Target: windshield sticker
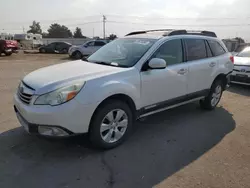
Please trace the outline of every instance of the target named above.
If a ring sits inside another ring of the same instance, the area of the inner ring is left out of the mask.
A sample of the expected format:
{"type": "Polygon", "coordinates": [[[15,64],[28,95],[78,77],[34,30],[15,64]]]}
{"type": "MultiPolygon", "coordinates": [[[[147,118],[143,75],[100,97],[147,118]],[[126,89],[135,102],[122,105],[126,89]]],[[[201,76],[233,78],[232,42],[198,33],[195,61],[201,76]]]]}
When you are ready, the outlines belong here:
{"type": "Polygon", "coordinates": [[[115,62],[111,62],[110,64],[114,66],[119,66],[119,64],[115,62]]]}
{"type": "Polygon", "coordinates": [[[134,43],[144,45],[149,45],[151,43],[149,41],[137,40],[135,40],[134,43]]]}

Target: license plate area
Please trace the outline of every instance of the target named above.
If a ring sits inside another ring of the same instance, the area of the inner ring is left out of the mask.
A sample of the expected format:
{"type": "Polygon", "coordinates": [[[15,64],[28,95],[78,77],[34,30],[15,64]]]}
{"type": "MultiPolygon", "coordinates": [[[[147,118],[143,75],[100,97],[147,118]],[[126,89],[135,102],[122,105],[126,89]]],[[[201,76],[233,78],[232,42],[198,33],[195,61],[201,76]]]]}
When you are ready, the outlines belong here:
{"type": "Polygon", "coordinates": [[[236,74],[237,77],[246,78],[248,77],[248,75],[242,74],[236,74]]]}

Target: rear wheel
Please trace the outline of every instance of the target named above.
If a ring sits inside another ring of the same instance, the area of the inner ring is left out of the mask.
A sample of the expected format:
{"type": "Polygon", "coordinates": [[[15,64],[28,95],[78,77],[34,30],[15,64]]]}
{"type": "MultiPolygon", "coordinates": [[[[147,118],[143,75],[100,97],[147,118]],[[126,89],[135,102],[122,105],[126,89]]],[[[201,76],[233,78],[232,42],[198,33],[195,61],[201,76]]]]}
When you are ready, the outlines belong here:
{"type": "Polygon", "coordinates": [[[44,49],[40,49],[40,51],[39,49],[40,53],[45,53],[47,51],[44,49]]]}
{"type": "Polygon", "coordinates": [[[200,101],[200,103],[201,107],[205,109],[210,110],[214,109],[220,101],[223,91],[223,84],[222,80],[216,80],[213,84],[211,88],[208,96],[204,99],[200,101]]]}
{"type": "Polygon", "coordinates": [[[132,128],[133,118],[132,112],[131,111],[127,104],[124,103],[118,100],[110,100],[98,109],[96,113],[95,113],[91,123],[90,130],[89,134],[91,142],[96,146],[100,148],[106,149],[110,149],[115,147],[121,144],[127,137],[132,128]]]}
{"type": "Polygon", "coordinates": [[[11,56],[13,54],[10,52],[7,53],[6,51],[5,55],[7,56],[11,56]]]}

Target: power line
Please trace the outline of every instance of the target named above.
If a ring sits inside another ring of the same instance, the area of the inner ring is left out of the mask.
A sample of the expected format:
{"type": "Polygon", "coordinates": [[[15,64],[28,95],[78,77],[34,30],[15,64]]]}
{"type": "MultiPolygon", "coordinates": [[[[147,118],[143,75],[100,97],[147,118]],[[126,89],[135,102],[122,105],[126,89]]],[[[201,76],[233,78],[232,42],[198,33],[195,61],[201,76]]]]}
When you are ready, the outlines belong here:
{"type": "Polygon", "coordinates": [[[132,24],[149,25],[154,25],[159,26],[157,25],[166,26],[175,26],[188,27],[192,26],[190,27],[231,27],[246,26],[250,26],[250,24],[230,24],[220,25],[216,24],[218,25],[206,24],[198,24],[200,25],[196,24],[197,25],[191,24],[158,24],[144,23],[134,22],[130,22],[114,21],[106,21],[109,23],[127,24],[132,24]]]}
{"type": "Polygon", "coordinates": [[[149,17],[145,16],[141,16],[125,15],[127,16],[119,15],[113,15],[110,14],[106,16],[113,17],[121,17],[126,18],[131,17],[135,18],[150,19],[157,19],[174,20],[224,20],[229,19],[227,20],[238,19],[236,20],[243,19],[250,19],[250,17],[220,17],[222,18],[218,17],[201,17],[197,18],[193,17],[188,17],[190,18],[186,17],[185,18],[183,17],[153,17],[155,16],[149,17]]]}

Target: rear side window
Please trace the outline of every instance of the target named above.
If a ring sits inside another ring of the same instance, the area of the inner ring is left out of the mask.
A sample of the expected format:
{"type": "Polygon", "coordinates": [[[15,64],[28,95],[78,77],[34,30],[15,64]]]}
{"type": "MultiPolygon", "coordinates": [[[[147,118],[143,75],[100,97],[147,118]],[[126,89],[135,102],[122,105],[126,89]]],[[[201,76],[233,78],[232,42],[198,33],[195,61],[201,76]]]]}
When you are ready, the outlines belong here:
{"type": "Polygon", "coordinates": [[[104,46],[106,44],[104,42],[100,41],[96,41],[95,44],[95,46],[104,46]]]}
{"type": "Polygon", "coordinates": [[[214,56],[218,56],[223,54],[226,53],[226,52],[222,46],[216,41],[208,40],[208,42],[214,56]]]}
{"type": "Polygon", "coordinates": [[[190,61],[196,60],[203,59],[207,57],[206,50],[205,41],[201,39],[185,39],[185,44],[187,55],[187,60],[190,61]]]}

